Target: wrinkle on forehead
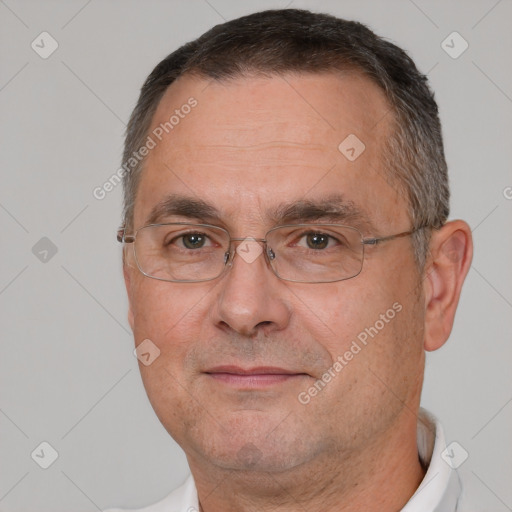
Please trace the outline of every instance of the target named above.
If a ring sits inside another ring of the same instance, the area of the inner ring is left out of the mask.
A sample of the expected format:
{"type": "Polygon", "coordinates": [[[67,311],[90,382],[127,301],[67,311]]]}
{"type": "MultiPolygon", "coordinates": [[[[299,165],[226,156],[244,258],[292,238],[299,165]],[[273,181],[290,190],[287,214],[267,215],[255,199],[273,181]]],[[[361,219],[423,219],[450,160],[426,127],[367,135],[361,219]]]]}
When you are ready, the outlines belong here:
{"type": "Polygon", "coordinates": [[[180,150],[183,149],[210,148],[243,149],[253,149],[279,147],[296,147],[316,149],[325,149],[325,146],[318,144],[308,144],[297,142],[282,140],[276,140],[262,143],[249,145],[221,144],[193,144],[195,145],[183,144],[180,146],[180,150]]]}
{"type": "Polygon", "coordinates": [[[270,165],[280,167],[290,166],[317,167],[320,162],[324,165],[333,165],[339,156],[337,148],[326,145],[316,144],[308,144],[286,141],[272,141],[250,145],[241,144],[237,145],[217,144],[189,145],[181,145],[177,147],[170,147],[166,153],[166,157],[171,165],[182,169],[192,166],[196,163],[203,165],[221,165],[228,168],[234,166],[246,165],[249,161],[253,165],[270,165]],[[308,164],[315,162],[314,166],[308,164]]]}

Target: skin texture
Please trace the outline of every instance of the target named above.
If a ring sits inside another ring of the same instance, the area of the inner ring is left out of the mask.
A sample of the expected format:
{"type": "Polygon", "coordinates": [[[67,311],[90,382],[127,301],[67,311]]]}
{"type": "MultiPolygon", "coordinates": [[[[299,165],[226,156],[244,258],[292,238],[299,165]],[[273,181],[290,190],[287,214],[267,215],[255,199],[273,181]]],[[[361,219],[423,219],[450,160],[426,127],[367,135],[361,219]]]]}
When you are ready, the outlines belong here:
{"type": "MultiPolygon", "coordinates": [[[[131,244],[126,247],[124,271],[130,306],[129,318],[137,345],[148,338],[162,351],[153,364],[140,367],[146,392],[162,424],[185,451],[197,486],[202,509],[206,512],[291,510],[371,510],[377,502],[381,511],[401,509],[425,476],[417,457],[416,424],[423,377],[425,350],[436,350],[446,341],[452,326],[461,287],[471,261],[471,237],[468,225],[455,220],[433,234],[425,276],[418,273],[409,237],[366,248],[362,273],[351,280],[325,284],[305,284],[282,281],[271,272],[263,255],[250,264],[237,255],[230,270],[214,281],[198,283],[168,283],[144,277],[135,267],[131,244]],[[402,308],[307,405],[299,402],[298,394],[314,385],[364,329],[374,325],[397,302],[402,308]],[[265,366],[281,367],[298,375],[264,387],[229,384],[204,372],[218,365],[235,365],[246,369],[265,366]]],[[[389,130],[389,108],[381,91],[366,79],[354,74],[327,74],[242,78],[222,83],[184,76],[167,90],[153,119],[153,130],[193,95],[199,104],[149,153],[136,198],[134,228],[144,226],[153,207],[172,193],[210,202],[220,211],[220,219],[168,217],[167,222],[209,222],[228,229],[232,237],[263,237],[274,225],[267,212],[282,202],[322,199],[336,192],[365,212],[373,228],[368,232],[368,222],[360,225],[364,236],[385,236],[411,229],[405,196],[387,179],[381,164],[382,144],[389,130]],[[356,134],[367,148],[353,163],[338,150],[338,146],[349,134],[356,134]]]]}

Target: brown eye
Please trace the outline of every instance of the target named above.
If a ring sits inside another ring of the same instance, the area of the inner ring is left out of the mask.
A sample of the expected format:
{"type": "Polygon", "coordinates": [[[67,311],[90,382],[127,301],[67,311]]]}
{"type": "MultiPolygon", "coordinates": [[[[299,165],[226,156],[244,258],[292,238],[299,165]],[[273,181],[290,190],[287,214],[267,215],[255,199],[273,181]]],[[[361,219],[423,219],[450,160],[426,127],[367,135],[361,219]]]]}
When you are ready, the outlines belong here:
{"type": "Polygon", "coordinates": [[[321,233],[313,233],[306,235],[306,239],[308,248],[317,250],[324,249],[328,246],[330,237],[328,235],[321,233]]]}
{"type": "Polygon", "coordinates": [[[183,244],[186,248],[190,249],[194,249],[201,248],[205,245],[206,238],[204,235],[197,233],[190,233],[192,234],[183,235],[182,238],[183,244]]]}

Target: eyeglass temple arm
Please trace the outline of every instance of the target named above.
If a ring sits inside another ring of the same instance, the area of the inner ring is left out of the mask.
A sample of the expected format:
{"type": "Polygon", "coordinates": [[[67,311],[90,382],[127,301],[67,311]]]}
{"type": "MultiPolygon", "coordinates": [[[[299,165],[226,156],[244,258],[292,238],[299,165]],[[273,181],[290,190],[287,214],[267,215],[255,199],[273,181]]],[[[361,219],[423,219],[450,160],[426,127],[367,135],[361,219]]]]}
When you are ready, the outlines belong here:
{"type": "Polygon", "coordinates": [[[365,245],[377,245],[378,243],[404,237],[409,236],[422,229],[428,226],[421,226],[412,230],[384,237],[379,238],[373,237],[375,238],[366,238],[361,241],[365,245]]]}

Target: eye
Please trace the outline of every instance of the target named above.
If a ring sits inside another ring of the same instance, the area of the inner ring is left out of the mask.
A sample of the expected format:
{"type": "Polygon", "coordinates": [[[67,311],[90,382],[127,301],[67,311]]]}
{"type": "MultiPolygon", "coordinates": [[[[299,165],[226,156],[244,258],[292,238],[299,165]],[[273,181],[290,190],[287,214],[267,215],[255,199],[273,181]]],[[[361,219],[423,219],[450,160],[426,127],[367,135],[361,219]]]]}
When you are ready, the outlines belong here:
{"type": "Polygon", "coordinates": [[[321,233],[310,234],[306,235],[306,242],[308,247],[312,249],[325,249],[329,244],[329,236],[321,233]]]}
{"type": "Polygon", "coordinates": [[[174,237],[165,243],[166,246],[177,245],[179,248],[192,249],[190,250],[199,249],[212,245],[210,239],[206,234],[198,232],[192,232],[188,233],[182,234],[174,237]]]}
{"type": "Polygon", "coordinates": [[[334,246],[338,240],[331,236],[325,233],[319,232],[308,232],[300,235],[297,245],[304,247],[304,242],[307,249],[318,250],[322,250],[334,246]],[[305,241],[302,243],[300,242],[305,241]]]}
{"type": "Polygon", "coordinates": [[[192,233],[181,236],[181,238],[184,246],[189,249],[193,249],[202,248],[206,242],[207,238],[205,235],[198,233],[192,233]]]}

